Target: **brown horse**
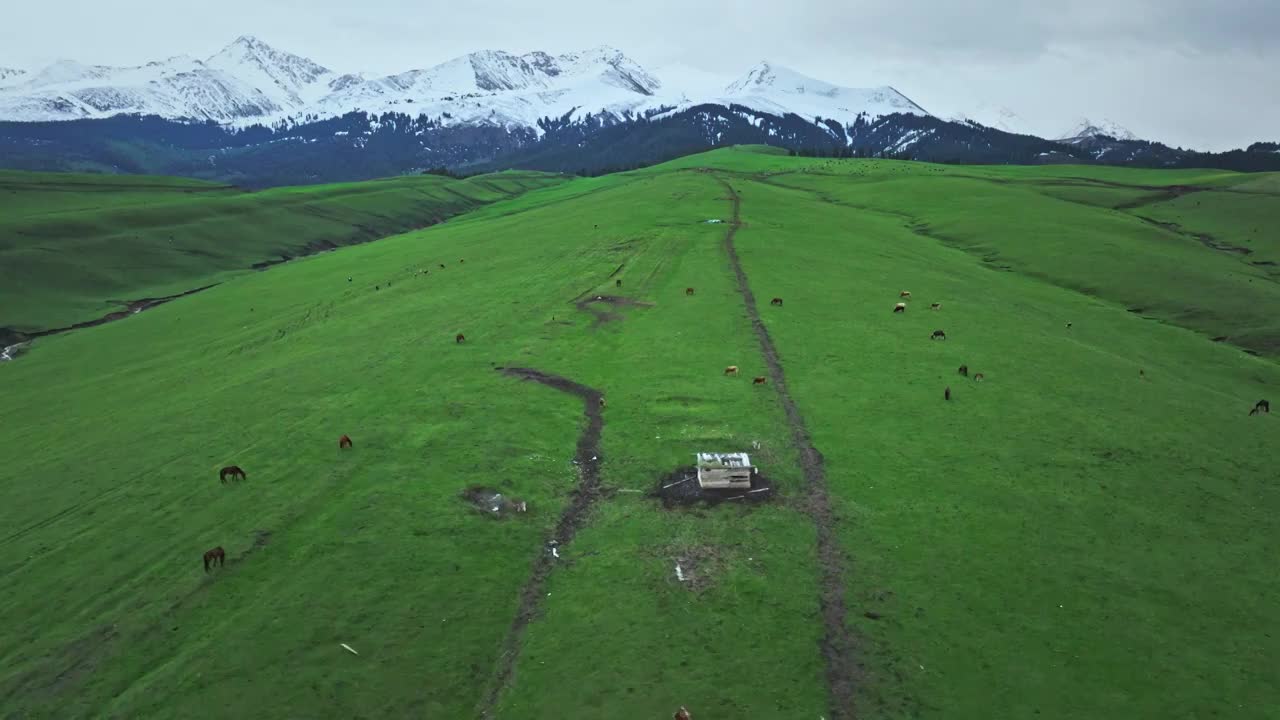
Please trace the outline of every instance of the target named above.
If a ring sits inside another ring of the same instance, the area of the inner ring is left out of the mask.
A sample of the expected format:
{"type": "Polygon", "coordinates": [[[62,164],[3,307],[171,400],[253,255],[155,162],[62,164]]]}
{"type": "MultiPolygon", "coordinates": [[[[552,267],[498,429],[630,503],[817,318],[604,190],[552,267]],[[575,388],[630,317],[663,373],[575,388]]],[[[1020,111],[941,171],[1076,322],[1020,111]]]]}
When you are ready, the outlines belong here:
{"type": "Polygon", "coordinates": [[[209,572],[211,565],[225,566],[225,551],[220,545],[204,553],[203,558],[205,573],[209,572]]]}
{"type": "Polygon", "coordinates": [[[225,483],[229,477],[234,480],[246,480],[247,477],[244,471],[238,466],[233,465],[222,468],[219,473],[221,482],[225,483]]]}
{"type": "Polygon", "coordinates": [[[460,333],[456,335],[455,342],[458,344],[462,344],[465,340],[464,334],[460,333]]]}
{"type": "Polygon", "coordinates": [[[781,297],[776,297],[771,300],[771,305],[780,307],[783,306],[783,301],[781,297]]]}
{"type": "Polygon", "coordinates": [[[673,720],[691,720],[691,715],[685,707],[681,706],[673,716],[673,720]]]}
{"type": "Polygon", "coordinates": [[[686,296],[691,296],[695,294],[695,289],[692,287],[687,287],[685,291],[686,296]]]}
{"type": "Polygon", "coordinates": [[[753,379],[753,385],[763,385],[767,383],[767,378],[764,376],[758,376],[753,379]]]}
{"type": "Polygon", "coordinates": [[[737,375],[739,371],[738,366],[727,366],[724,371],[724,375],[728,376],[729,375],[737,375]]]}
{"type": "Polygon", "coordinates": [[[352,448],[353,445],[352,441],[348,435],[345,434],[340,437],[339,444],[340,449],[352,448]]]}

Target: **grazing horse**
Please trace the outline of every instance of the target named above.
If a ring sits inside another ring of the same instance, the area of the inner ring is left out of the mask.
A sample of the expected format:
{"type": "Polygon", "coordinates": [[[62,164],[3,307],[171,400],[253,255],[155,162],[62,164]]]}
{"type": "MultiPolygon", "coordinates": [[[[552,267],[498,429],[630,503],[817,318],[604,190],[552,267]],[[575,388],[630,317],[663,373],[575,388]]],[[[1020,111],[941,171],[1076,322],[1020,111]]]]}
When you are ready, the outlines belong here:
{"type": "Polygon", "coordinates": [[[339,448],[342,449],[352,448],[353,444],[352,441],[348,435],[345,434],[340,437],[339,444],[339,448]]]}
{"type": "Polygon", "coordinates": [[[603,409],[606,407],[606,400],[604,396],[600,396],[598,402],[600,408],[603,409]]]}
{"type": "Polygon", "coordinates": [[[944,340],[946,339],[946,335],[944,331],[939,329],[934,331],[931,335],[932,340],[940,339],[944,340]]]}
{"type": "Polygon", "coordinates": [[[691,720],[691,716],[687,709],[682,705],[676,712],[673,716],[673,720],[691,720]]]}
{"type": "Polygon", "coordinates": [[[455,341],[458,344],[462,344],[465,340],[465,335],[459,332],[456,336],[455,341]]]}
{"type": "Polygon", "coordinates": [[[691,296],[695,294],[695,291],[693,287],[687,287],[685,291],[686,296],[691,296]]]}
{"type": "Polygon", "coordinates": [[[969,370],[967,365],[961,365],[958,369],[958,374],[963,376],[968,377],[968,370],[969,370]]]}
{"type": "Polygon", "coordinates": [[[1264,399],[1258,401],[1249,414],[1252,415],[1262,412],[1269,413],[1269,401],[1264,399]]]}
{"type": "Polygon", "coordinates": [[[771,306],[779,306],[779,307],[783,306],[783,301],[781,297],[776,297],[771,300],[771,306]]]}
{"type": "Polygon", "coordinates": [[[232,465],[222,468],[219,473],[221,482],[225,483],[228,477],[233,479],[244,480],[248,479],[245,473],[239,466],[232,465]]]}
{"type": "Polygon", "coordinates": [[[728,376],[729,375],[737,375],[740,369],[736,366],[727,366],[724,371],[724,375],[728,376]]]}
{"type": "Polygon", "coordinates": [[[983,373],[976,373],[973,377],[973,378],[976,382],[980,382],[984,380],[984,376],[985,377],[983,373]]]}
{"type": "Polygon", "coordinates": [[[616,287],[622,287],[622,281],[621,279],[617,279],[615,283],[616,287]]]}
{"type": "Polygon", "coordinates": [[[900,302],[895,305],[893,312],[895,313],[905,313],[906,308],[906,304],[900,302]]]}
{"type": "Polygon", "coordinates": [[[910,299],[911,297],[911,292],[909,291],[904,291],[906,290],[900,292],[900,298],[910,299]]]}
{"type": "Polygon", "coordinates": [[[930,309],[933,310],[940,310],[941,308],[941,303],[935,302],[931,304],[930,309]]]}
{"type": "Polygon", "coordinates": [[[220,546],[204,552],[203,559],[205,572],[208,573],[211,565],[225,566],[225,550],[220,546]]]}
{"type": "Polygon", "coordinates": [[[949,401],[951,397],[951,390],[948,385],[944,391],[944,400],[949,401]]]}
{"type": "Polygon", "coordinates": [[[753,385],[762,385],[767,383],[767,378],[764,376],[758,376],[753,379],[753,385]]]}

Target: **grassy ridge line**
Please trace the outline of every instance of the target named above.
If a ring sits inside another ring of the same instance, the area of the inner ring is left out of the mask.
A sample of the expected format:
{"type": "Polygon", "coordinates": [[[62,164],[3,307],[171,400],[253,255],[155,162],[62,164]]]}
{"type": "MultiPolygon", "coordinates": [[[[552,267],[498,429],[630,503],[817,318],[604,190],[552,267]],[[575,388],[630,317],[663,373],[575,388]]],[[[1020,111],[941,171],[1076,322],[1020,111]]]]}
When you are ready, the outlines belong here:
{"type": "Polygon", "coordinates": [[[0,218],[0,327],[23,332],[41,331],[98,318],[134,298],[168,296],[233,275],[255,265],[265,265],[312,252],[375,239],[435,223],[494,201],[562,182],[560,178],[536,173],[502,173],[463,180],[433,176],[420,176],[339,185],[275,189],[252,194],[215,185],[177,184],[170,191],[148,183],[78,176],[63,187],[55,174],[0,191],[0,202],[13,211],[0,218]]]}

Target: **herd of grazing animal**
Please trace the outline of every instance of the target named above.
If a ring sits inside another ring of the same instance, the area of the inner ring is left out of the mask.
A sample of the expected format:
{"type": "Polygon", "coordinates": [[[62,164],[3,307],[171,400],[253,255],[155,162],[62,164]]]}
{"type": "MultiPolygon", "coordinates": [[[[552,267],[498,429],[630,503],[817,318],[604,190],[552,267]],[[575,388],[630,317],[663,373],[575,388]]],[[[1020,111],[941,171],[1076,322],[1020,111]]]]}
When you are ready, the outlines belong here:
{"type": "MultiPolygon", "coordinates": [[[[226,554],[223,547],[219,546],[206,551],[203,556],[204,569],[207,574],[213,566],[225,567],[226,554]]],[[[245,471],[237,465],[222,467],[219,472],[220,481],[224,484],[230,479],[240,481],[248,479],[245,471]]],[[[343,433],[338,442],[339,450],[353,448],[353,443],[349,435],[343,433]]],[[[603,407],[603,397],[601,403],[603,407]]]]}
{"type": "MultiPolygon", "coordinates": [[[[737,376],[739,373],[739,368],[735,364],[725,367],[723,375],[728,376],[737,376]]],[[[765,385],[769,382],[767,376],[755,376],[752,381],[753,386],[760,385],[765,385]]],[[[779,297],[773,297],[770,303],[771,306],[779,307],[783,307],[783,299],[779,297]]],[[[694,295],[694,288],[686,288],[686,295],[694,295]]]]}

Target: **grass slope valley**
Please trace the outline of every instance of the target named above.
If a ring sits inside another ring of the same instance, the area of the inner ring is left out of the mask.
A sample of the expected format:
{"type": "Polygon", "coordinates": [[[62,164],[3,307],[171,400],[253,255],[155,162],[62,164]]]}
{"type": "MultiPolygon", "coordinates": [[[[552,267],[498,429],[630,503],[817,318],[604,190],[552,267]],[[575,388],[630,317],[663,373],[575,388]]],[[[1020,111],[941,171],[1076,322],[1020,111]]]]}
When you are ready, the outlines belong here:
{"type": "Polygon", "coordinates": [[[1152,167],[1215,167],[1245,171],[1280,170],[1280,157],[1265,142],[1227,153],[1201,153],[1140,139],[1115,123],[1080,120],[1073,131],[1055,139],[1037,138],[1011,109],[983,105],[966,114],[941,119],[893,87],[851,88],[810,77],[770,62],[761,62],[732,79],[675,66],[649,71],[615,48],[603,47],[563,54],[480,51],[433,66],[384,76],[332,69],[245,35],[208,58],[178,56],[133,67],[90,65],[67,59],[38,69],[0,69],[0,166],[12,169],[140,173],[176,175],[256,187],[359,180],[442,167],[473,173],[512,168],[588,174],[637,167],[720,146],[758,142],[812,155],[908,158],[940,162],[1049,164],[1090,163],[1152,167]]]}
{"type": "MultiPolygon", "coordinates": [[[[252,190],[202,178],[15,171],[0,172],[0,527],[0,716],[7,718],[671,718],[682,706],[696,720],[966,718],[1273,718],[1280,703],[1280,576],[1274,569],[1280,530],[1280,416],[1270,412],[1280,381],[1280,173],[1077,165],[954,165],[892,159],[803,157],[768,145],[740,145],[592,178],[511,168],[462,178],[439,174],[252,190]],[[706,488],[699,476],[744,471],[698,454],[746,453],[753,468],[739,489],[706,488]]],[[[298,63],[256,102],[303,106],[387,80],[347,79],[298,63]]],[[[533,76],[565,90],[582,58],[525,58],[533,76]]],[[[849,102],[906,102],[897,95],[830,89],[849,102]]],[[[615,89],[657,86],[620,62],[615,89]]],[[[40,122],[154,123],[135,117],[40,122]]],[[[230,74],[203,60],[181,72],[230,74]]],[[[764,114],[767,92],[739,111],[764,114]]]]}

